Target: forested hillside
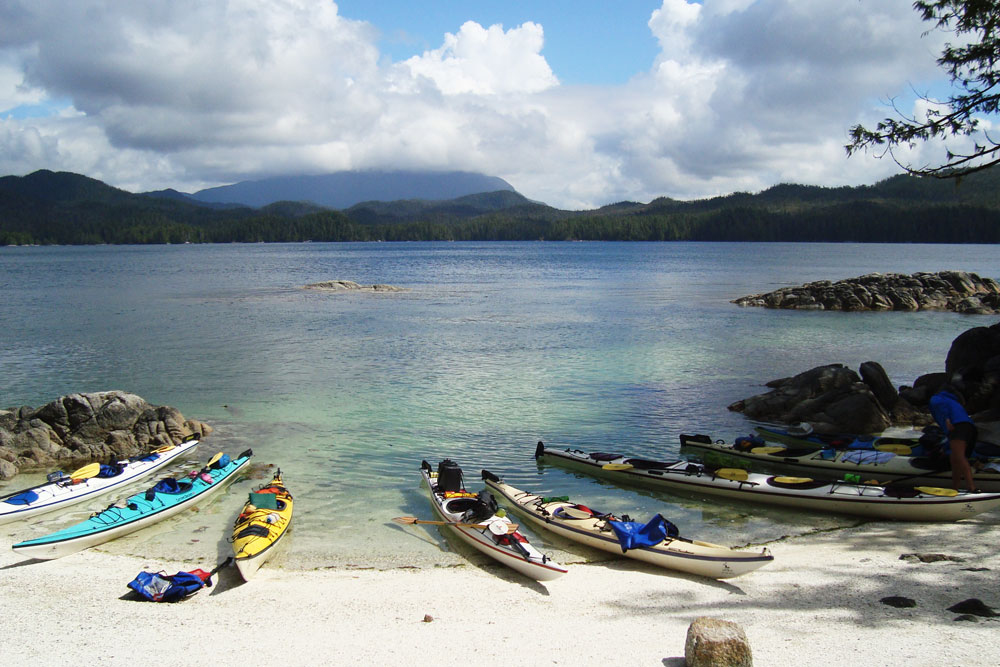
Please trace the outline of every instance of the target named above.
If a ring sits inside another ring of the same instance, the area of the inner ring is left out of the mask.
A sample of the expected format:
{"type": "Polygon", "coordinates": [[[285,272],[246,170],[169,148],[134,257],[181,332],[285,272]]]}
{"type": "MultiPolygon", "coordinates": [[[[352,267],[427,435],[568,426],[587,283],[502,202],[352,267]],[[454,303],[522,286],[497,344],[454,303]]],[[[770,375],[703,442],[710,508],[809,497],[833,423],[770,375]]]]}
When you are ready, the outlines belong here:
{"type": "Polygon", "coordinates": [[[301,202],[281,202],[258,209],[240,206],[206,206],[169,192],[134,195],[81,175],[40,171],[24,177],[0,177],[0,244],[103,244],[335,241],[505,240],[748,241],[1000,243],[1000,169],[970,176],[959,183],[899,176],[871,186],[831,188],[781,184],[758,194],[741,193],[690,202],[659,198],[647,204],[621,202],[590,211],[561,211],[508,191],[478,194],[445,201],[366,202],[340,212],[301,202]]]}

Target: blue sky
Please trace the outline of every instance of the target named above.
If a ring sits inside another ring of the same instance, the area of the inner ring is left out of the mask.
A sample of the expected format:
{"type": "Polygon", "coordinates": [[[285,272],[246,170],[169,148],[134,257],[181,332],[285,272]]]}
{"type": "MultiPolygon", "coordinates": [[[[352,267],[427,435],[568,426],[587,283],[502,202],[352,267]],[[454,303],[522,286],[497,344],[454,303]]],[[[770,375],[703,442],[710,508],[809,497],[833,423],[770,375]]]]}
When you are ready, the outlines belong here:
{"type": "MultiPolygon", "coordinates": [[[[271,176],[372,169],[468,170],[504,178],[524,195],[565,209],[591,208],[622,200],[647,201],[659,196],[692,199],[765,188],[783,182],[833,186],[871,183],[901,171],[893,160],[865,154],[847,159],[848,128],[860,121],[870,126],[891,113],[884,102],[894,97],[906,113],[920,115],[927,107],[910,89],[944,91],[936,59],[947,36],[921,21],[908,0],[724,0],[440,2],[293,0],[174,0],[169,3],[123,3],[118,0],[8,0],[0,5],[0,174],[24,175],[41,168],[81,173],[134,192],[170,188],[185,191],[271,176]]],[[[942,146],[918,146],[896,156],[917,164],[940,159],[942,146]]]]}
{"type": "Polygon", "coordinates": [[[545,37],[544,54],[555,75],[565,84],[622,84],[637,73],[649,68],[658,53],[657,41],[647,26],[650,14],[662,4],[654,1],[620,0],[610,2],[605,0],[491,1],[445,1],[417,2],[402,0],[381,0],[377,1],[343,0],[338,3],[342,16],[367,20],[379,30],[379,47],[394,60],[400,61],[438,47],[445,32],[454,32],[466,21],[475,21],[485,26],[496,24],[509,28],[531,21],[543,25],[545,37]]]}

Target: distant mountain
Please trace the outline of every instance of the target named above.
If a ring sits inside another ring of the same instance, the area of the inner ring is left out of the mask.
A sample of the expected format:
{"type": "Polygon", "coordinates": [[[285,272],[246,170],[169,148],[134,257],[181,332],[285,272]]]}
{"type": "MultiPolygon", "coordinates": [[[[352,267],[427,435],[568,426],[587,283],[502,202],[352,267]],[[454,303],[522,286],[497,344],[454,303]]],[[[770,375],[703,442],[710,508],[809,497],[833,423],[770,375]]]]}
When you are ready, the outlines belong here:
{"type": "Polygon", "coordinates": [[[553,214],[559,211],[546,205],[530,200],[513,190],[499,190],[499,191],[474,194],[443,201],[431,201],[424,199],[418,199],[391,201],[370,201],[357,204],[343,211],[351,220],[364,224],[372,224],[379,223],[390,224],[415,221],[422,219],[467,219],[481,215],[503,211],[507,215],[538,213],[536,214],[553,214]]]}
{"type": "Polygon", "coordinates": [[[0,195],[46,202],[52,204],[70,205],[84,202],[110,204],[124,202],[135,195],[113,187],[95,179],[69,172],[55,172],[48,170],[39,170],[23,177],[7,176],[0,178],[0,195]]]}
{"type": "Polygon", "coordinates": [[[259,208],[278,201],[303,201],[334,209],[345,209],[361,202],[371,201],[424,200],[448,200],[474,194],[504,190],[513,192],[514,188],[503,179],[469,172],[371,171],[351,171],[323,175],[305,176],[287,176],[244,182],[202,190],[190,195],[192,199],[202,202],[239,204],[259,208]]]}

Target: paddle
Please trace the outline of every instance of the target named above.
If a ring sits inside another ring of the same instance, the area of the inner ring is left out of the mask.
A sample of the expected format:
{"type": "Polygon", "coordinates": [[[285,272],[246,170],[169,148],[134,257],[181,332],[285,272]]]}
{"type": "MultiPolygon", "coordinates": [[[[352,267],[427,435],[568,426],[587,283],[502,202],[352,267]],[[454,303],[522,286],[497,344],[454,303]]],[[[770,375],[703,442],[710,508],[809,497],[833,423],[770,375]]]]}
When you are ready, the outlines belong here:
{"type": "Polygon", "coordinates": [[[69,474],[68,477],[75,482],[94,477],[95,476],[100,473],[100,463],[94,462],[83,467],[69,474]]]}
{"type": "Polygon", "coordinates": [[[219,452],[211,458],[209,460],[207,464],[209,467],[215,463],[220,460],[223,455],[223,452],[219,452]]]}
{"type": "MultiPolygon", "coordinates": [[[[224,568],[233,562],[234,562],[234,558],[232,556],[228,556],[223,562],[219,564],[209,572],[209,582],[211,577],[215,575],[224,568]]],[[[210,583],[207,585],[211,585],[210,583]]]]}
{"type": "Polygon", "coordinates": [[[748,473],[746,470],[737,468],[720,468],[714,471],[715,476],[733,481],[748,481],[748,473]]]}
{"type": "MultiPolygon", "coordinates": [[[[501,525],[500,523],[488,524],[483,524],[459,522],[454,522],[430,520],[422,520],[416,517],[408,516],[396,517],[392,519],[394,522],[406,525],[418,524],[439,525],[485,529],[490,528],[492,533],[492,526],[497,525],[501,525]]],[[[509,534],[517,531],[519,527],[517,523],[501,524],[506,527],[505,533],[509,534]]]]}

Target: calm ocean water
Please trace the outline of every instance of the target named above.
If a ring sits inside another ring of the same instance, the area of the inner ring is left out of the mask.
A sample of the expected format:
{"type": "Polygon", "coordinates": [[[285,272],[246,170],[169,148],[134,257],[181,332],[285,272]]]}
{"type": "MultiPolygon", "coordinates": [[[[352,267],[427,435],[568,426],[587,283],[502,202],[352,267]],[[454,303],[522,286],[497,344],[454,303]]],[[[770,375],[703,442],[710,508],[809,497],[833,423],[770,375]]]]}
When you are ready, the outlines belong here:
{"type": "MultiPolygon", "coordinates": [[[[486,467],[526,490],[567,494],[591,506],[644,518],[658,511],[680,525],[683,535],[735,546],[852,522],[848,519],[671,497],[665,494],[623,489],[532,460],[535,442],[670,459],[678,453],[678,434],[698,432],[729,440],[753,427],[726,405],[765,390],[762,383],[828,363],[880,362],[896,384],[907,384],[920,374],[942,370],[951,340],[970,327],[994,324],[997,318],[936,313],[860,313],[790,312],[738,308],[730,299],[787,285],[880,272],[964,270],[1000,278],[997,246],[809,244],[448,243],[308,244],[0,248],[2,334],[0,340],[1,406],[39,406],[67,393],[118,389],[134,392],[154,404],[170,405],[217,428],[196,454],[200,461],[221,449],[234,454],[251,445],[264,478],[266,463],[280,466],[296,499],[295,529],[283,556],[284,567],[385,567],[456,562],[468,555],[433,528],[397,526],[389,519],[402,514],[432,518],[417,472],[421,460],[455,459],[466,472],[467,486],[478,489],[479,470],[486,467]],[[333,294],[302,290],[304,284],[333,279],[392,284],[411,289],[400,294],[333,294]]],[[[100,548],[110,551],[209,562],[228,553],[227,529],[257,479],[247,479],[206,507],[100,548]]],[[[77,521],[110,499],[31,523],[3,526],[3,534],[25,539],[77,521]]],[[[532,532],[533,540],[566,561],[600,557],[595,553],[532,532]]],[[[26,485],[35,478],[22,475],[0,491],[26,485]]]]}

